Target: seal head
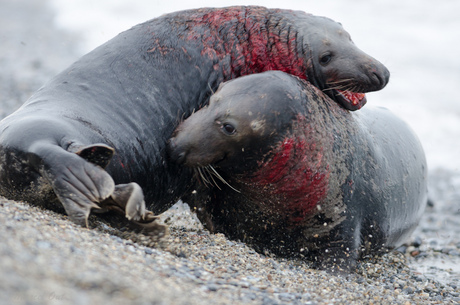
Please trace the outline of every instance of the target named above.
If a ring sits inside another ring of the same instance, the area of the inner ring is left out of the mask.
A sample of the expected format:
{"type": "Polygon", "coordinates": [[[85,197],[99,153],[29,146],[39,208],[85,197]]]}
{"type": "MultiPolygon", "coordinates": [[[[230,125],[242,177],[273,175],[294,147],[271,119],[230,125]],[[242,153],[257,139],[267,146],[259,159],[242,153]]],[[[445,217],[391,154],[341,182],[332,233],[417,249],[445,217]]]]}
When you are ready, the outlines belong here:
{"type": "Polygon", "coordinates": [[[218,167],[231,167],[235,174],[240,166],[245,172],[254,160],[255,155],[261,156],[266,153],[267,144],[277,141],[282,135],[276,131],[288,129],[296,113],[301,110],[296,108],[296,103],[291,103],[290,99],[300,100],[300,96],[290,96],[286,100],[286,89],[280,84],[267,95],[268,89],[273,86],[273,81],[268,86],[265,78],[255,77],[249,82],[241,83],[237,86],[231,86],[232,80],[221,86],[211,98],[209,105],[197,112],[180,124],[169,141],[169,148],[170,156],[175,162],[183,164],[189,167],[205,167],[212,164],[218,167]],[[255,96],[258,100],[257,104],[253,102],[255,96]]]}
{"type": "Polygon", "coordinates": [[[331,98],[348,110],[355,110],[359,109],[366,104],[367,100],[364,93],[381,90],[386,86],[389,80],[390,73],[386,67],[378,61],[361,50],[354,44],[349,33],[345,31],[341,24],[325,17],[315,16],[310,19],[304,19],[304,27],[309,29],[305,36],[311,56],[312,69],[307,72],[313,74],[308,76],[308,79],[331,98]]]}

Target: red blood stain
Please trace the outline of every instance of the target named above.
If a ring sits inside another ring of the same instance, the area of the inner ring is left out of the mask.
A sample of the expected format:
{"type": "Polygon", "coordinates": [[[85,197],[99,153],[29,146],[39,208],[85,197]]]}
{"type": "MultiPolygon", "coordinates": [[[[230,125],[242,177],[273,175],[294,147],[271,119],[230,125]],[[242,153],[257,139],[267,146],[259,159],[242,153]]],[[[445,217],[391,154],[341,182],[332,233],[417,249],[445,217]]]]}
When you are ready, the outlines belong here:
{"type": "Polygon", "coordinates": [[[272,209],[272,213],[281,213],[288,216],[289,223],[294,225],[304,220],[306,215],[310,215],[320,202],[326,198],[327,194],[330,174],[329,167],[324,160],[323,149],[314,134],[311,127],[307,125],[305,117],[298,116],[298,125],[295,129],[295,133],[285,138],[282,142],[278,143],[272,151],[269,160],[262,163],[249,183],[254,190],[259,190],[264,195],[254,199],[264,201],[260,203],[266,208],[272,209]]]}
{"type": "Polygon", "coordinates": [[[221,63],[225,80],[245,75],[272,70],[279,70],[292,74],[306,80],[307,60],[304,54],[300,54],[296,39],[298,34],[286,22],[270,23],[267,19],[267,9],[258,7],[250,8],[233,7],[207,11],[199,11],[191,16],[187,39],[201,42],[203,46],[201,54],[221,63]]]}
{"type": "Polygon", "coordinates": [[[365,97],[365,94],[363,93],[357,93],[348,91],[338,90],[336,90],[340,93],[348,100],[350,101],[353,106],[358,106],[365,97]]]}
{"type": "MultiPolygon", "coordinates": [[[[187,24],[189,31],[186,37],[189,40],[198,41],[202,47],[201,56],[207,57],[215,62],[214,69],[221,70],[225,81],[238,77],[250,74],[273,70],[279,70],[296,76],[302,79],[308,80],[307,71],[311,68],[310,52],[304,42],[302,34],[295,27],[295,18],[308,18],[309,14],[284,10],[270,10],[260,7],[232,7],[212,10],[206,9],[199,10],[189,16],[187,24]]],[[[339,91],[354,110],[361,108],[366,102],[364,93],[345,91],[339,91]]]]}

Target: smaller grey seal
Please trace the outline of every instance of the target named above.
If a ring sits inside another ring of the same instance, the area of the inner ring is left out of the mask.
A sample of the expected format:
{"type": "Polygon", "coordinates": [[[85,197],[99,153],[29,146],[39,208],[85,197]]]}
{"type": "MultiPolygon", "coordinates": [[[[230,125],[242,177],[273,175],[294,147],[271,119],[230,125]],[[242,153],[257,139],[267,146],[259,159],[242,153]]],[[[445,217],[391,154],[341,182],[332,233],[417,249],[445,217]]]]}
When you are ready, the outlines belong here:
{"type": "Polygon", "coordinates": [[[197,195],[191,194],[186,200],[197,209],[199,217],[211,231],[222,232],[231,238],[241,240],[251,244],[259,251],[269,250],[280,255],[305,257],[317,262],[319,267],[352,271],[358,258],[369,253],[375,253],[401,245],[417,225],[426,204],[427,178],[425,155],[419,141],[407,124],[386,109],[367,107],[354,113],[345,110],[309,83],[282,72],[271,71],[239,78],[225,83],[212,97],[209,105],[190,116],[177,128],[169,142],[169,152],[171,159],[178,163],[195,169],[202,183],[197,186],[197,195]],[[216,185],[207,189],[203,184],[216,185]]]}

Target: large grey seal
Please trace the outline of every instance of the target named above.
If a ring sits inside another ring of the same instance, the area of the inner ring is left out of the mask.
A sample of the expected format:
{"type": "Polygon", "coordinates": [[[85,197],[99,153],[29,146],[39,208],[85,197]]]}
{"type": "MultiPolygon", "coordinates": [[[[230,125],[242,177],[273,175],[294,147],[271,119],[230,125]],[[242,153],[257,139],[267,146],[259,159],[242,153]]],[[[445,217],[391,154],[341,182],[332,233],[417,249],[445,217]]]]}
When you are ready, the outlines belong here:
{"type": "Polygon", "coordinates": [[[143,199],[155,213],[166,209],[188,190],[191,173],[165,159],[166,142],[183,114],[187,116],[207,103],[211,92],[215,91],[220,83],[240,76],[270,70],[281,70],[309,80],[348,109],[358,109],[365,103],[364,92],[382,89],[388,81],[389,73],[383,65],[357,48],[340,25],[332,20],[307,14],[303,12],[257,7],[231,7],[188,10],[165,15],[134,27],[87,54],[40,89],[18,110],[0,123],[0,194],[10,198],[45,204],[57,198],[73,221],[84,225],[91,210],[115,209],[138,221],[146,221],[152,217],[145,209],[143,199]]]}
{"type": "Polygon", "coordinates": [[[192,115],[179,125],[169,143],[170,157],[176,162],[195,169],[203,183],[187,200],[195,207],[201,220],[212,231],[222,232],[233,238],[250,243],[259,251],[269,250],[280,255],[303,256],[317,261],[320,266],[329,268],[337,266],[345,270],[351,270],[360,256],[398,246],[405,241],[418,222],[426,204],[427,182],[427,170],[424,152],[415,134],[403,121],[384,108],[367,107],[357,112],[350,112],[342,108],[309,83],[279,71],[271,71],[242,77],[225,83],[211,98],[209,105],[192,115]],[[204,184],[217,186],[207,188],[204,184]]]}

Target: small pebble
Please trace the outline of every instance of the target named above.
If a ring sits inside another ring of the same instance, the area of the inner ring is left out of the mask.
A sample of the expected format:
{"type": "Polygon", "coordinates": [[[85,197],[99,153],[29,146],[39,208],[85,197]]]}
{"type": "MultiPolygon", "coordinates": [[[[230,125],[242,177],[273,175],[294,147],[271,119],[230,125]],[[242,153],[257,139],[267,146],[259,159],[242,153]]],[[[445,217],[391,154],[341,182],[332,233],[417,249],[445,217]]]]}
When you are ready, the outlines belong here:
{"type": "Polygon", "coordinates": [[[414,238],[412,242],[412,246],[413,246],[417,248],[421,246],[422,244],[422,239],[418,236],[414,238]]]}

